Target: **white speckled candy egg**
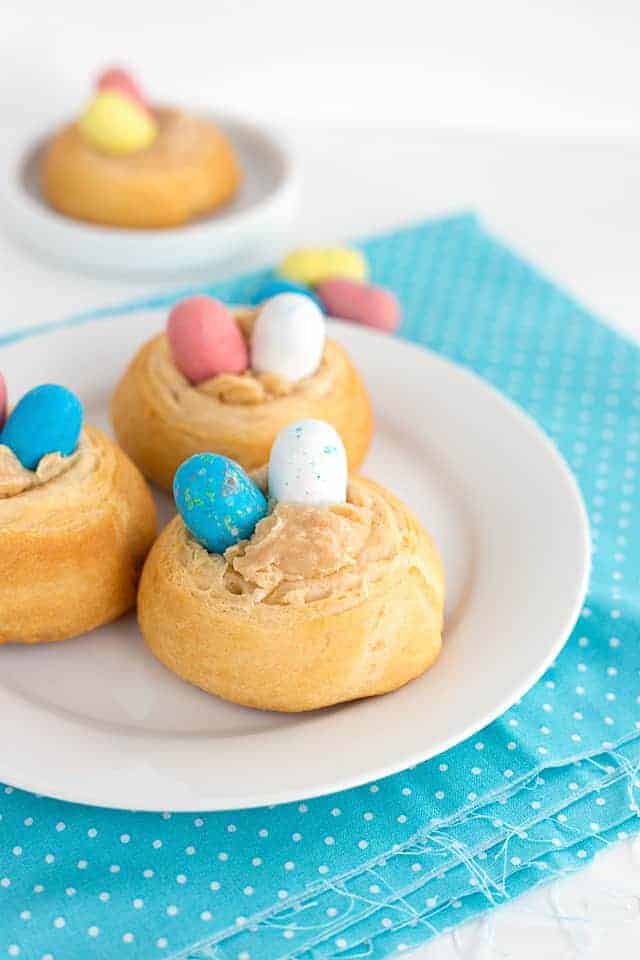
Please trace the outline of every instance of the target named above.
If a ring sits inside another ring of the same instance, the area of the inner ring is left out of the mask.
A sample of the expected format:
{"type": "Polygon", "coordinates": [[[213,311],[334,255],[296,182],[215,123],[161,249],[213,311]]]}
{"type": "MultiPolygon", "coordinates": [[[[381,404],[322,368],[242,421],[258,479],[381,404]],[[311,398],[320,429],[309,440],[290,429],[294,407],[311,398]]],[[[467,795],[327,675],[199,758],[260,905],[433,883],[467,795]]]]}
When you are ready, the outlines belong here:
{"type": "Polygon", "coordinates": [[[335,429],[326,422],[313,419],[306,419],[290,424],[279,432],[272,447],[268,469],[268,484],[269,494],[275,501],[315,506],[324,506],[345,501],[347,492],[347,461],[343,443],[335,429]]]}
{"type": "Polygon", "coordinates": [[[326,333],[324,315],[317,305],[307,296],[295,293],[281,293],[267,300],[260,309],[254,323],[251,341],[251,366],[256,372],[277,374],[290,380],[299,380],[314,374],[319,366],[323,355],[326,333]]]}

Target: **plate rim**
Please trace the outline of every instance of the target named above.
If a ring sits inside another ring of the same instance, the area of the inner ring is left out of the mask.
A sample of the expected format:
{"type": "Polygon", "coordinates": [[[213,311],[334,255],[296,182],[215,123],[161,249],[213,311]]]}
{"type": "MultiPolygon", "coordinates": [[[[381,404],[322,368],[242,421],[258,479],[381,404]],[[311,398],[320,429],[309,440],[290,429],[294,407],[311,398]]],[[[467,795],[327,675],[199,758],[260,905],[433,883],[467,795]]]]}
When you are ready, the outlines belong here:
{"type": "MultiPolygon", "coordinates": [[[[537,682],[561,650],[577,620],[587,592],[591,567],[590,530],[587,511],[577,480],[557,446],[530,414],[507,397],[476,372],[415,342],[398,337],[393,339],[394,346],[411,353],[428,355],[431,361],[443,366],[449,374],[474,381],[475,387],[491,395],[492,400],[536,442],[551,460],[566,490],[571,496],[578,520],[582,544],[581,563],[573,594],[555,638],[537,664],[498,702],[480,718],[470,722],[425,750],[412,750],[363,773],[345,774],[315,785],[262,792],[259,799],[247,794],[229,797],[212,805],[210,797],[205,798],[201,804],[173,802],[160,805],[135,803],[135,809],[156,812],[168,809],[175,812],[189,812],[240,809],[296,801],[341,791],[386,777],[438,755],[465,740],[500,716],[537,682]]],[[[82,792],[44,786],[6,771],[0,756],[0,777],[15,787],[66,801],[116,809],[131,809],[131,805],[82,792]]],[[[97,315],[54,323],[35,329],[26,328],[0,337],[0,346],[55,333],[59,329],[89,325],[93,322],[121,318],[137,308],[129,303],[97,315]]],[[[348,338],[352,333],[388,343],[388,335],[336,321],[330,321],[330,332],[341,330],[348,338]]],[[[140,304],[138,310],[155,311],[159,305],[140,304]]],[[[161,734],[147,732],[147,736],[160,738],[161,734]]]]}

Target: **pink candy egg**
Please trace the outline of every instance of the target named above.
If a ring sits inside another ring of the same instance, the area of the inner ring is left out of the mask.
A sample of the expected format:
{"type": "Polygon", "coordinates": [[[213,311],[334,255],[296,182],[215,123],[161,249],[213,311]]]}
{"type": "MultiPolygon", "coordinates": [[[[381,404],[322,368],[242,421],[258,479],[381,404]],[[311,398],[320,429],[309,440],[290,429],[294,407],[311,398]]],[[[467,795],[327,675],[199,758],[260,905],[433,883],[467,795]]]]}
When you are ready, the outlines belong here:
{"type": "Polygon", "coordinates": [[[101,91],[110,90],[115,91],[134,100],[134,101],[148,110],[148,106],[146,100],[139,86],[131,73],[124,69],[115,67],[103,71],[98,78],[97,83],[97,88],[101,91]]]}
{"type": "Polygon", "coordinates": [[[248,348],[234,316],[224,303],[206,296],[194,296],[180,302],[171,310],[167,325],[167,334],[173,359],[177,367],[192,383],[197,384],[221,373],[241,374],[248,368],[248,348]]]}
{"type": "Polygon", "coordinates": [[[1,373],[0,374],[0,430],[2,428],[6,418],[7,396],[6,384],[1,373]]]}
{"type": "Polygon", "coordinates": [[[329,315],[388,332],[395,331],[400,321],[400,305],[394,294],[383,288],[364,282],[343,278],[332,278],[319,283],[315,290],[329,315]]]}

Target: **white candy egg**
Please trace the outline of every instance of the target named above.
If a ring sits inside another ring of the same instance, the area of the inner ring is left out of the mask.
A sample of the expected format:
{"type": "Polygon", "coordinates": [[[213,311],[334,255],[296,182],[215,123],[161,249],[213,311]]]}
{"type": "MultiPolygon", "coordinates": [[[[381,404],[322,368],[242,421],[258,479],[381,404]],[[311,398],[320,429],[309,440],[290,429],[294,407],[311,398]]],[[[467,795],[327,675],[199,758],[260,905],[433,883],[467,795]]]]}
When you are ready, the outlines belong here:
{"type": "Polygon", "coordinates": [[[280,502],[320,506],[345,502],[347,491],[347,461],[344,446],[340,437],[333,427],[324,421],[309,419],[293,423],[282,429],[277,436],[271,451],[268,469],[268,487],[270,497],[280,502]]]}
{"type": "Polygon", "coordinates": [[[295,293],[283,293],[270,298],[261,308],[255,320],[251,340],[251,367],[257,372],[277,374],[291,380],[299,380],[311,375],[318,369],[323,355],[326,332],[324,315],[317,305],[307,296],[295,293]]]}

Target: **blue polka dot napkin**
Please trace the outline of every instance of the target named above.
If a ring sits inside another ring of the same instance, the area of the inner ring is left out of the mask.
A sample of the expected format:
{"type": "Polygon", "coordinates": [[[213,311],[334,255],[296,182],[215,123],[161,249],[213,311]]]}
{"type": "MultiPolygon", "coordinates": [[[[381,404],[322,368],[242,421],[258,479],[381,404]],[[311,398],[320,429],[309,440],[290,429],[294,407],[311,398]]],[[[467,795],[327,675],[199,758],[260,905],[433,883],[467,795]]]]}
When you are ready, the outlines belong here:
{"type": "MultiPolygon", "coordinates": [[[[640,544],[636,482],[640,449],[640,349],[601,323],[483,230],[473,216],[459,216],[375,237],[363,243],[375,280],[396,290],[406,312],[401,334],[474,369],[533,415],[559,446],[578,477],[589,511],[595,543],[589,600],[565,649],[540,682],[502,717],[468,741],[404,773],[336,795],[273,808],[197,815],[145,814],[88,808],[41,798],[6,787],[0,794],[0,955],[33,960],[85,960],[90,956],[137,960],[327,960],[386,957],[409,950],[462,920],[509,900],[534,885],[578,869],[607,844],[638,829],[640,777],[640,544]]],[[[253,275],[215,286],[213,293],[233,301],[248,300],[265,275],[253,275]]],[[[73,318],[69,323],[170,302],[170,297],[73,318]]]]}

